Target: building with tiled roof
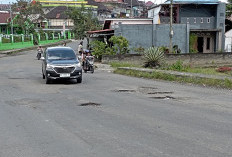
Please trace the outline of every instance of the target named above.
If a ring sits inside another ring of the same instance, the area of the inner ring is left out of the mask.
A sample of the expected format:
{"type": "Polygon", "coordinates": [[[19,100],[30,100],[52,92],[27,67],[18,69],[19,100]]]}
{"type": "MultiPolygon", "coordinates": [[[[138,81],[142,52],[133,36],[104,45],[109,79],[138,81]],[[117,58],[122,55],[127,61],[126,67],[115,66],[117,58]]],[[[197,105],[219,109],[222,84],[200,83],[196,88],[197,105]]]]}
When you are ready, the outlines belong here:
{"type": "MultiPolygon", "coordinates": [[[[10,33],[10,29],[8,25],[11,20],[10,15],[10,13],[6,11],[0,11],[0,34],[9,34],[10,33]]],[[[14,14],[13,17],[15,16],[14,14]]]]}

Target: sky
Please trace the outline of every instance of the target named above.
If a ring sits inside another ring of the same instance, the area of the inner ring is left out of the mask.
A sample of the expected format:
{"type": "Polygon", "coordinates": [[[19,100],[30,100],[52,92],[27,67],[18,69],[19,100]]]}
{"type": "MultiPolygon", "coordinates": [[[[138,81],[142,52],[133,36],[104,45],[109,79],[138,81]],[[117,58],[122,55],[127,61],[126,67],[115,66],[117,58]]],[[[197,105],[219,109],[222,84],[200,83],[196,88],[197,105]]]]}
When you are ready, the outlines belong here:
{"type": "MultiPolygon", "coordinates": [[[[16,2],[16,0],[0,0],[0,4],[8,4],[14,2],[16,2]]],[[[166,1],[167,0],[150,0],[151,1],[156,4],[159,4],[166,1]]],[[[222,0],[221,1],[225,2],[228,0],[222,0]]],[[[149,0],[145,0],[145,1],[149,1],[149,0]]]]}

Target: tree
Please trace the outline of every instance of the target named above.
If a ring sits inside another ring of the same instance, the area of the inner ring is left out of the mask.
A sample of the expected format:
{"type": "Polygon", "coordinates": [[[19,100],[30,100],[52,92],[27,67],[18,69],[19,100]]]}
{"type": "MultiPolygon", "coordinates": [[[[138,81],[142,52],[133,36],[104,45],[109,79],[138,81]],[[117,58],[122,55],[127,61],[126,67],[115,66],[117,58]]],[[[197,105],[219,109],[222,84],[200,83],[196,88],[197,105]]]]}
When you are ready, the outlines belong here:
{"type": "Polygon", "coordinates": [[[232,12],[232,0],[228,0],[228,4],[226,6],[226,15],[227,17],[231,16],[232,12]]]}
{"type": "Polygon", "coordinates": [[[38,25],[34,26],[33,22],[33,17],[36,21],[37,24],[38,22],[38,16],[43,17],[44,15],[43,8],[42,10],[42,5],[37,1],[25,0],[17,0],[17,2],[13,4],[13,8],[12,8],[14,12],[18,12],[17,16],[16,17],[15,22],[18,26],[19,28],[20,26],[23,31],[24,32],[29,33],[33,33],[36,31],[34,30],[37,26],[38,25]],[[37,19],[36,17],[37,15],[37,19]]]}
{"type": "Polygon", "coordinates": [[[93,16],[93,10],[90,8],[86,8],[84,4],[81,4],[83,5],[79,8],[72,8],[66,12],[69,18],[73,20],[74,24],[73,32],[78,36],[78,38],[82,39],[87,36],[86,35],[85,32],[87,31],[96,30],[100,28],[100,26],[97,18],[93,16]]]}

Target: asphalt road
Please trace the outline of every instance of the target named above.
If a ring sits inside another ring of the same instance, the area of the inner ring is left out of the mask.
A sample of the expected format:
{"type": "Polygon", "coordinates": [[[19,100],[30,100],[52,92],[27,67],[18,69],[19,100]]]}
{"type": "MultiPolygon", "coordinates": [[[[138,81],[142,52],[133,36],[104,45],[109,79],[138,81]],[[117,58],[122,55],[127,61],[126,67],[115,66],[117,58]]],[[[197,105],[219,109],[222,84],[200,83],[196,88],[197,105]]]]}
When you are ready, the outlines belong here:
{"type": "MultiPolygon", "coordinates": [[[[187,85],[129,77],[111,73],[104,69],[97,69],[94,74],[87,73],[83,75],[83,83],[77,84],[73,81],[57,81],[52,84],[46,85],[41,74],[41,62],[35,59],[36,51],[28,51],[20,55],[0,58],[0,157],[232,157],[232,94],[230,90],[216,89],[212,89],[187,85]]],[[[76,44],[72,42],[71,46],[75,48],[76,44]]]]}

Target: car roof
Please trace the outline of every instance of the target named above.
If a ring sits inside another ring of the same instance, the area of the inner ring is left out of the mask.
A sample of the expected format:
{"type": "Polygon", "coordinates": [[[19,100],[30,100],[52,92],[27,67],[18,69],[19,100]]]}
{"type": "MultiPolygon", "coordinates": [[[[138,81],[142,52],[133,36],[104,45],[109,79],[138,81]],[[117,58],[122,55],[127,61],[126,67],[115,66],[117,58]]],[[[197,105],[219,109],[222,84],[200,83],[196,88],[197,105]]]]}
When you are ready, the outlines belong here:
{"type": "Polygon", "coordinates": [[[58,50],[74,50],[70,47],[48,47],[47,50],[53,50],[51,51],[58,50]]]}

